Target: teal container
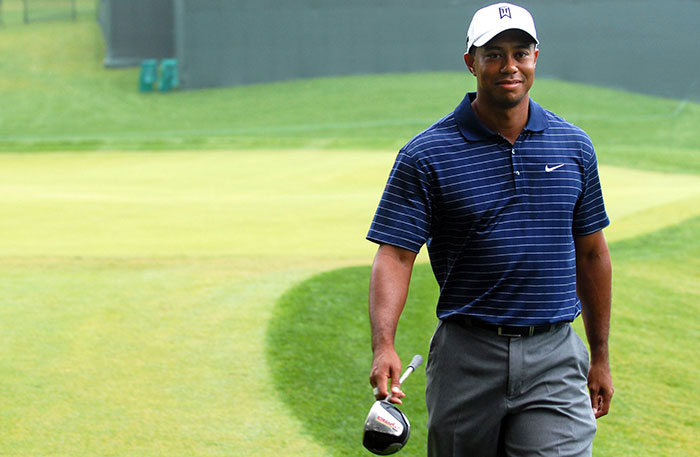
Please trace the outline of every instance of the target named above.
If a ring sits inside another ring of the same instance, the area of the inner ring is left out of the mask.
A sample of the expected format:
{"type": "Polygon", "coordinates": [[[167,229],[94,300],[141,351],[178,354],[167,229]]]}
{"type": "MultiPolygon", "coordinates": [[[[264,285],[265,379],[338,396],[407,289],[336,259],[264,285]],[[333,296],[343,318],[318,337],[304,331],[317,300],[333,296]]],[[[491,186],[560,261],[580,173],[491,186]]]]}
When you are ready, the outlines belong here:
{"type": "Polygon", "coordinates": [[[178,62],[177,59],[163,59],[160,65],[160,69],[159,90],[163,92],[169,91],[179,86],[178,62]]]}
{"type": "Polygon", "coordinates": [[[152,92],[156,83],[158,79],[158,61],[154,59],[146,59],[141,62],[141,67],[139,83],[139,90],[142,92],[152,92]]]}

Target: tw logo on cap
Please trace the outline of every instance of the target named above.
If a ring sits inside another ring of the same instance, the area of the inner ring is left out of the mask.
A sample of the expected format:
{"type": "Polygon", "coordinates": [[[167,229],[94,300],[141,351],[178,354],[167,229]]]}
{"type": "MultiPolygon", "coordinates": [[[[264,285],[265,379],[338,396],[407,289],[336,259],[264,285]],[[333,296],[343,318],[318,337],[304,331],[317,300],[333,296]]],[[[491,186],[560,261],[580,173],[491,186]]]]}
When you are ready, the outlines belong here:
{"type": "Polygon", "coordinates": [[[500,20],[501,18],[507,17],[512,19],[511,12],[509,7],[499,7],[500,20]]]}

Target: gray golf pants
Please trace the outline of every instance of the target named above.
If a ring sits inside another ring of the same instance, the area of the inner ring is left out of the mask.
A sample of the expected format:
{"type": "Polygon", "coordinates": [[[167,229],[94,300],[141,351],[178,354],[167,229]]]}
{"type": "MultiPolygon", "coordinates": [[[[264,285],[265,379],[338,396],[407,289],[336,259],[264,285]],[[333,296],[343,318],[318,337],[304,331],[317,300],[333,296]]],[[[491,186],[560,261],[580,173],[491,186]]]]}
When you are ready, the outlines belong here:
{"type": "Polygon", "coordinates": [[[427,378],[426,400],[428,411],[428,457],[554,457],[578,457],[591,456],[596,424],[587,388],[588,352],[583,342],[567,323],[548,332],[528,337],[502,337],[493,331],[466,326],[458,322],[440,322],[432,339],[426,368],[427,378]]]}

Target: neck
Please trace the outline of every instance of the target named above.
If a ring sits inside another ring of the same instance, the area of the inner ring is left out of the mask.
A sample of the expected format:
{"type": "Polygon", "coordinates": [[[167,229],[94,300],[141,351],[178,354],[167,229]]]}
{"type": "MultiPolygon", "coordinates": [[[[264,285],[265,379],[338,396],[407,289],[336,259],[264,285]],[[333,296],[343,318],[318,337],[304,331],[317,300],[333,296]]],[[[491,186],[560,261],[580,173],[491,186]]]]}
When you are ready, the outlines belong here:
{"type": "Polygon", "coordinates": [[[524,97],[517,105],[510,107],[502,107],[493,103],[489,103],[482,97],[477,96],[471,105],[478,119],[488,128],[498,133],[509,141],[513,145],[527,123],[529,115],[529,97],[524,97]]]}

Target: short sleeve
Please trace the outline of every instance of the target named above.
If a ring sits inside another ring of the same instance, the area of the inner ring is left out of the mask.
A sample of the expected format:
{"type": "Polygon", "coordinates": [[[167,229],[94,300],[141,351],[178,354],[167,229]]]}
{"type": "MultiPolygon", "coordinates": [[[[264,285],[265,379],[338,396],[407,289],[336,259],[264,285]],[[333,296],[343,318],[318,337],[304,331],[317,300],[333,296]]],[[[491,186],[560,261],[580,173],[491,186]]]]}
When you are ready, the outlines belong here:
{"type": "Polygon", "coordinates": [[[366,239],[377,243],[394,245],[417,253],[428,238],[430,232],[431,210],[429,183],[425,174],[420,168],[413,157],[410,156],[402,149],[398,155],[390,174],[366,239]]]}
{"type": "Polygon", "coordinates": [[[583,192],[577,204],[574,216],[572,231],[574,236],[582,236],[594,233],[608,226],[610,222],[605,209],[600,181],[598,171],[596,154],[591,143],[587,143],[584,152],[584,175],[583,192]]]}

